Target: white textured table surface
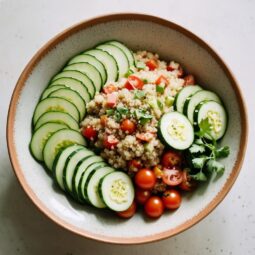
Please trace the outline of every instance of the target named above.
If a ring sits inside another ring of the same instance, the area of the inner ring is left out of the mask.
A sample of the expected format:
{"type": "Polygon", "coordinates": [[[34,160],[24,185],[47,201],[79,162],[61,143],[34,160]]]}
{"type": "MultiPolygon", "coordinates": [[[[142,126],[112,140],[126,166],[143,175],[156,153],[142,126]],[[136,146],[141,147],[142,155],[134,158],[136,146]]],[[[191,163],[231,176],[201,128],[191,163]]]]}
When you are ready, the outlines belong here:
{"type": "Polygon", "coordinates": [[[77,1],[59,0],[55,1],[31,0],[12,0],[0,1],[0,82],[1,86],[0,101],[0,149],[0,254],[26,254],[30,255],[61,254],[67,255],[92,254],[145,254],[149,255],[172,254],[221,254],[255,254],[255,168],[255,144],[255,120],[255,85],[254,81],[255,55],[255,1],[251,0],[213,1],[178,1],[174,0],[148,1],[122,1],[118,0],[104,1],[97,0],[89,1],[81,0],[77,1]],[[151,244],[136,246],[122,246],[103,244],[79,237],[59,227],[43,216],[28,199],[14,176],[7,152],[5,133],[7,113],[10,98],[16,82],[21,72],[34,53],[46,42],[57,33],[69,26],[84,19],[113,12],[141,12],[157,15],[175,22],[189,29],[208,42],[225,60],[234,73],[241,86],[247,105],[249,117],[250,134],[246,157],[242,170],[233,188],[221,204],[204,220],[190,229],[170,239],[151,244]]]}

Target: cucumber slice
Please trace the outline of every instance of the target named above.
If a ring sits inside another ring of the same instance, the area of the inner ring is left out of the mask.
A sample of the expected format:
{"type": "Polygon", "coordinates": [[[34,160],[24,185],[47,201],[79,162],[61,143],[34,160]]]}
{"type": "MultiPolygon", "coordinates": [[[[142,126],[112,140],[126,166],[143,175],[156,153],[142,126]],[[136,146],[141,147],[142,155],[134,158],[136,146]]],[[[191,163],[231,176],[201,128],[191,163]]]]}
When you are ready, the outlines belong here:
{"type": "Polygon", "coordinates": [[[117,171],[109,173],[100,180],[99,189],[99,191],[100,195],[107,207],[114,211],[123,211],[128,209],[131,205],[134,199],[134,193],[135,195],[133,183],[130,178],[126,173],[118,171],[117,171]]]}
{"type": "Polygon", "coordinates": [[[73,152],[84,148],[84,147],[80,145],[74,144],[75,145],[71,145],[63,149],[56,157],[53,164],[53,175],[56,182],[62,190],[65,190],[63,179],[63,174],[67,159],[73,152]]]}
{"type": "Polygon", "coordinates": [[[80,119],[81,121],[84,117],[86,113],[86,105],[85,101],[81,98],[80,94],[73,90],[69,88],[61,88],[49,94],[48,98],[55,97],[63,98],[74,104],[78,110],[80,115],[80,119]]]}
{"type": "Polygon", "coordinates": [[[87,181],[90,174],[90,173],[99,169],[102,167],[108,165],[104,162],[99,162],[101,163],[94,163],[89,166],[82,174],[81,178],[79,182],[78,189],[78,197],[84,201],[88,202],[89,204],[89,201],[85,192],[85,188],[87,185],[87,181]]]}
{"type": "Polygon", "coordinates": [[[208,118],[210,125],[211,123],[211,129],[212,127],[210,134],[212,136],[205,136],[207,137],[205,138],[218,140],[223,137],[226,131],[227,127],[227,115],[225,110],[223,106],[220,104],[214,101],[202,101],[196,108],[194,114],[194,124],[196,128],[199,128],[199,123],[204,119],[208,118]]]}
{"type": "Polygon", "coordinates": [[[101,50],[105,51],[114,57],[117,63],[119,70],[119,78],[121,78],[125,76],[125,75],[128,71],[130,66],[129,65],[128,59],[124,52],[119,48],[113,45],[109,44],[105,43],[107,44],[102,44],[96,47],[97,49],[101,49],[101,50]]]}
{"type": "Polygon", "coordinates": [[[221,103],[221,101],[219,97],[213,92],[206,90],[200,90],[202,91],[198,91],[194,94],[187,98],[184,104],[183,112],[188,118],[193,125],[194,112],[197,105],[201,102],[207,100],[211,100],[221,103]]]}
{"type": "Polygon", "coordinates": [[[164,114],[161,118],[159,124],[159,137],[161,138],[162,142],[166,144],[168,146],[177,150],[184,150],[190,147],[193,142],[194,138],[194,132],[193,127],[189,120],[188,121],[187,117],[180,113],[176,112],[171,112],[164,114]]]}
{"type": "Polygon", "coordinates": [[[60,130],[55,132],[47,141],[44,147],[43,152],[43,157],[45,164],[49,170],[52,170],[53,163],[55,158],[60,151],[64,148],[72,144],[79,144],[85,146],[87,145],[85,140],[81,134],[77,131],[69,129],[62,129],[60,130]]]}
{"type": "Polygon", "coordinates": [[[108,53],[102,50],[98,49],[94,49],[84,52],[84,54],[86,54],[91,55],[97,58],[98,60],[102,62],[106,69],[107,75],[107,79],[106,83],[114,81],[117,81],[119,77],[119,72],[117,63],[115,59],[108,53]]]}
{"type": "Polygon", "coordinates": [[[72,78],[77,80],[81,82],[87,89],[90,95],[90,98],[94,98],[94,97],[96,90],[95,86],[91,79],[85,74],[81,72],[77,71],[73,71],[72,70],[68,71],[63,71],[52,78],[51,83],[52,83],[56,80],[62,78],[72,78]]]}
{"type": "Polygon", "coordinates": [[[78,55],[71,59],[68,63],[69,66],[71,64],[85,62],[90,64],[94,66],[100,73],[103,81],[103,85],[105,83],[107,79],[107,75],[106,70],[104,66],[98,59],[93,56],[85,54],[81,54],[83,55],[78,55]]]}
{"type": "Polygon", "coordinates": [[[105,208],[106,206],[99,194],[99,189],[98,191],[100,179],[104,177],[106,175],[116,170],[110,167],[105,166],[107,167],[101,167],[100,169],[90,173],[90,174],[87,181],[87,187],[85,187],[85,191],[89,201],[92,205],[98,208],[105,208]]]}
{"type": "Polygon", "coordinates": [[[189,86],[185,87],[176,95],[175,100],[173,106],[174,106],[174,110],[179,112],[182,113],[183,113],[183,109],[186,99],[198,91],[202,90],[202,88],[200,86],[196,85],[194,86],[189,86]]]}
{"type": "Polygon", "coordinates": [[[54,111],[65,112],[69,114],[78,122],[79,122],[80,116],[79,117],[79,112],[75,105],[65,99],[56,97],[51,97],[53,98],[48,98],[44,99],[38,103],[35,109],[33,117],[33,124],[35,124],[40,117],[46,112],[54,111]]]}
{"type": "Polygon", "coordinates": [[[94,155],[94,154],[92,151],[85,148],[82,149],[74,152],[67,158],[66,163],[63,174],[64,186],[66,191],[70,193],[72,195],[74,195],[72,187],[72,181],[75,171],[77,164],[86,158],[87,158],[94,155]]]}
{"type": "Polygon", "coordinates": [[[76,70],[86,74],[93,82],[95,86],[96,90],[96,91],[100,91],[103,84],[102,78],[100,72],[92,65],[88,63],[75,63],[69,65],[64,68],[64,71],[69,70],[76,70]]]}
{"type": "Polygon", "coordinates": [[[55,80],[48,86],[50,87],[57,84],[61,84],[66,86],[66,87],[70,88],[75,91],[79,93],[82,98],[83,98],[85,102],[89,102],[91,98],[91,97],[86,86],[84,86],[84,84],[79,81],[72,78],[60,78],[55,80]]]}
{"type": "Polygon", "coordinates": [[[35,129],[36,131],[39,127],[48,122],[60,123],[61,124],[66,124],[70,129],[79,130],[79,125],[77,121],[70,115],[64,112],[50,111],[52,112],[46,112],[43,114],[41,116],[37,121],[35,124],[35,129]]]}
{"type": "Polygon", "coordinates": [[[51,135],[58,130],[65,128],[68,128],[68,126],[64,124],[52,123],[46,123],[43,125],[35,131],[32,137],[30,144],[30,150],[35,159],[39,161],[43,161],[43,154],[42,154],[45,144],[51,135]]]}
{"type": "Polygon", "coordinates": [[[42,100],[48,97],[50,93],[51,93],[61,88],[66,88],[66,86],[64,85],[62,85],[58,84],[60,85],[56,85],[49,87],[47,87],[44,91],[41,96],[41,100],[42,100]]]}
{"type": "Polygon", "coordinates": [[[130,66],[135,66],[135,59],[132,51],[126,46],[122,43],[118,41],[114,40],[115,41],[110,41],[106,43],[119,47],[124,53],[125,53],[127,57],[129,62],[129,66],[132,67],[130,66]]]}
{"type": "Polygon", "coordinates": [[[89,157],[88,157],[84,159],[78,163],[74,172],[72,182],[72,190],[76,197],[80,199],[81,201],[83,200],[81,196],[81,198],[79,198],[79,194],[78,189],[79,183],[83,174],[91,164],[97,163],[104,162],[103,158],[99,156],[94,155],[89,157]]]}

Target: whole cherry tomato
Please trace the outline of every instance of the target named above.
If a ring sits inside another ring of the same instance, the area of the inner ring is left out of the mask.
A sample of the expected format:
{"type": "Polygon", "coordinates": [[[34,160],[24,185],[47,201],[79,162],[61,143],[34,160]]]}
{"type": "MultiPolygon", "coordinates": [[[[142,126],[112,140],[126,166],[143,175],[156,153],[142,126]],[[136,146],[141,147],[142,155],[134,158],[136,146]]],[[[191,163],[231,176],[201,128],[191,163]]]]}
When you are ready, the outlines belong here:
{"type": "Polygon", "coordinates": [[[170,151],[165,152],[162,157],[161,162],[164,167],[169,167],[180,166],[182,162],[182,157],[180,153],[172,150],[168,150],[170,151]]]}
{"type": "Polygon", "coordinates": [[[133,202],[130,207],[126,210],[121,212],[117,212],[117,215],[122,218],[130,218],[135,214],[136,210],[137,207],[135,202],[133,200],[133,202]]]}
{"type": "Polygon", "coordinates": [[[172,190],[168,190],[163,193],[162,200],[164,205],[167,209],[171,209],[173,210],[179,208],[181,204],[182,198],[180,194],[177,190],[171,189],[172,190]]]}
{"type": "Polygon", "coordinates": [[[163,171],[163,176],[162,178],[164,183],[170,186],[175,186],[179,185],[182,181],[183,179],[182,175],[182,171],[178,169],[171,169],[165,168],[163,171]]]}
{"type": "Polygon", "coordinates": [[[129,134],[131,134],[135,132],[136,128],[136,126],[134,122],[128,119],[126,119],[122,121],[120,125],[121,130],[129,134]]]}
{"type": "Polygon", "coordinates": [[[153,218],[157,218],[161,216],[163,214],[164,210],[164,206],[163,202],[161,198],[157,196],[151,196],[146,202],[144,208],[146,215],[153,218]]]}
{"type": "Polygon", "coordinates": [[[186,191],[191,191],[195,189],[197,185],[197,183],[193,180],[192,180],[187,171],[188,170],[184,170],[183,173],[182,179],[183,179],[179,186],[180,189],[186,191]]]}
{"type": "Polygon", "coordinates": [[[135,192],[135,199],[138,204],[145,204],[145,202],[149,199],[151,195],[151,191],[147,190],[145,190],[137,188],[135,192]]]}
{"type": "Polygon", "coordinates": [[[154,186],[156,182],[156,177],[153,171],[145,168],[138,171],[135,176],[135,183],[139,188],[144,189],[152,189],[154,186]]]}

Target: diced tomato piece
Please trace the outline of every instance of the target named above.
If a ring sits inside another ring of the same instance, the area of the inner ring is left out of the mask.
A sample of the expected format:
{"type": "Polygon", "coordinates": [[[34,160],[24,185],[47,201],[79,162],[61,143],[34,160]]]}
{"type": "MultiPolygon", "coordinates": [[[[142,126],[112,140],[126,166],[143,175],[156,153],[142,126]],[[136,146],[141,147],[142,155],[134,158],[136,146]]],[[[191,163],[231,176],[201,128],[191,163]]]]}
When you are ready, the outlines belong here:
{"type": "Polygon", "coordinates": [[[92,126],[88,126],[84,128],[83,127],[82,133],[84,137],[90,140],[94,140],[97,136],[97,132],[92,126]]]}
{"type": "Polygon", "coordinates": [[[129,169],[133,171],[138,171],[138,168],[139,170],[142,166],[141,163],[137,160],[135,159],[133,159],[129,161],[128,164],[129,169]]]}
{"type": "Polygon", "coordinates": [[[146,142],[148,142],[152,140],[154,136],[154,134],[148,132],[146,133],[137,133],[136,136],[139,140],[146,142]]]}
{"type": "Polygon", "coordinates": [[[112,135],[108,135],[110,136],[105,136],[103,142],[104,147],[108,149],[113,149],[115,148],[119,141],[119,140],[112,135]]]}
{"type": "Polygon", "coordinates": [[[184,73],[184,71],[182,67],[180,65],[178,69],[178,75],[177,73],[178,78],[179,78],[183,77],[184,73]]]}
{"type": "Polygon", "coordinates": [[[165,76],[164,75],[160,75],[159,77],[155,82],[156,85],[165,84],[163,85],[168,85],[169,83],[169,82],[165,76]]]}
{"type": "Polygon", "coordinates": [[[154,173],[156,177],[156,178],[161,179],[163,176],[163,172],[160,168],[159,166],[155,166],[153,169],[154,173]]]}
{"type": "Polygon", "coordinates": [[[117,93],[115,92],[109,94],[107,94],[106,101],[106,103],[107,107],[114,108],[112,107],[116,106],[117,98],[117,93]]]}
{"type": "Polygon", "coordinates": [[[158,66],[157,62],[153,59],[151,59],[147,61],[146,64],[146,65],[149,69],[151,71],[155,70],[158,66]]]}
{"type": "Polygon", "coordinates": [[[195,85],[195,79],[193,75],[187,75],[183,78],[184,80],[184,86],[195,85]]]}
{"type": "Polygon", "coordinates": [[[144,85],[144,82],[139,78],[136,76],[132,75],[130,76],[129,76],[126,83],[125,84],[125,88],[129,89],[127,90],[142,89],[144,85]]]}
{"type": "Polygon", "coordinates": [[[170,65],[167,66],[167,71],[174,71],[175,69],[170,65]]]}
{"type": "Polygon", "coordinates": [[[105,94],[109,94],[118,90],[118,88],[112,84],[110,84],[108,85],[103,87],[103,91],[105,94]]]}
{"type": "Polygon", "coordinates": [[[102,126],[106,126],[108,118],[107,115],[102,115],[100,118],[100,122],[102,126]]]}

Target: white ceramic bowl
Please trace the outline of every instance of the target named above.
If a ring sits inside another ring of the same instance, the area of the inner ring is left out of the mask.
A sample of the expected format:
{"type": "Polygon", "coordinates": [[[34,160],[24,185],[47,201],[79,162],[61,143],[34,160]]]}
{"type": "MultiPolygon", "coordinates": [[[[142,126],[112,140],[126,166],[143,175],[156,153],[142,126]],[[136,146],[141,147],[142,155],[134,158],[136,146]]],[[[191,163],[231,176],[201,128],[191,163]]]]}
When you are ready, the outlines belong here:
{"type": "Polygon", "coordinates": [[[171,22],[147,15],[135,14],[116,14],[97,18],[83,22],[68,29],[55,37],[44,46],[38,52],[31,60],[21,75],[14,91],[9,111],[7,135],[9,151],[14,170],[21,184],[25,191],[37,207],[52,220],[67,229],[82,236],[110,243],[141,243],[153,241],[172,236],[188,228],[202,219],[215,208],[228,192],[235,180],[241,167],[245,151],[247,138],[247,124],[245,108],[240,90],[233,76],[220,57],[203,41],[187,30],[171,22]],[[114,39],[122,41],[134,50],[143,49],[158,53],[162,59],[169,60],[173,59],[182,64],[186,70],[195,75],[199,84],[218,93],[222,97],[229,114],[229,123],[227,132],[223,139],[222,143],[230,146],[231,150],[230,156],[222,161],[227,166],[224,175],[216,181],[212,178],[210,182],[184,198],[181,208],[175,212],[165,213],[159,220],[147,220],[141,214],[137,214],[129,220],[123,220],[106,211],[98,210],[86,205],[82,206],[68,199],[64,194],[54,187],[52,179],[45,171],[42,166],[35,161],[30,154],[28,147],[31,136],[31,121],[34,109],[42,92],[53,75],[58,72],[70,57],[103,41],[114,39]]]}

